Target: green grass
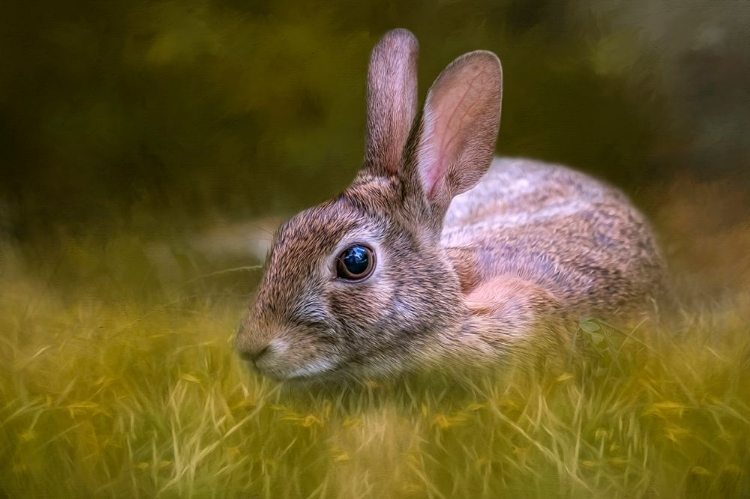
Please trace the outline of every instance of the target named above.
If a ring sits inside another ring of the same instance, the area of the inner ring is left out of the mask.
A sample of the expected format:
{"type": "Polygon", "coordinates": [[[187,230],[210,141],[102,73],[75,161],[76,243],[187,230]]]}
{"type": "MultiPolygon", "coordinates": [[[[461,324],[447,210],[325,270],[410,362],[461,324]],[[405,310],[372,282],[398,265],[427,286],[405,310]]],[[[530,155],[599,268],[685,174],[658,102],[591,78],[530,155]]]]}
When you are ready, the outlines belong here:
{"type": "Polygon", "coordinates": [[[174,253],[185,275],[175,281],[159,278],[138,240],[124,237],[103,245],[68,239],[55,258],[7,246],[0,255],[0,497],[232,497],[255,498],[306,497],[347,498],[372,497],[442,498],[453,497],[747,497],[750,493],[750,315],[747,297],[738,296],[665,325],[649,322],[624,332],[594,320],[583,321],[576,337],[579,348],[563,373],[537,373],[511,368],[465,376],[431,373],[388,382],[374,381],[355,386],[286,387],[255,376],[242,366],[231,349],[231,336],[254,282],[253,269],[211,274],[217,268],[189,255],[174,253]]]}

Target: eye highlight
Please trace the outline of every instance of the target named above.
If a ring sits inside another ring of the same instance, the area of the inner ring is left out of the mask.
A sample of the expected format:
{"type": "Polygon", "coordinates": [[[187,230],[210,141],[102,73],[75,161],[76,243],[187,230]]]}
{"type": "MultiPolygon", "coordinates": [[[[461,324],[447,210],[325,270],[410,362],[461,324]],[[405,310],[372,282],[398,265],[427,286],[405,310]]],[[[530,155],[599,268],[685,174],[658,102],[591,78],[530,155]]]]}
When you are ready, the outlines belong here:
{"type": "Polygon", "coordinates": [[[355,244],[345,249],[338,257],[336,263],[337,276],[340,278],[353,281],[362,280],[371,274],[375,265],[375,255],[372,249],[366,246],[359,244],[355,244]]]}

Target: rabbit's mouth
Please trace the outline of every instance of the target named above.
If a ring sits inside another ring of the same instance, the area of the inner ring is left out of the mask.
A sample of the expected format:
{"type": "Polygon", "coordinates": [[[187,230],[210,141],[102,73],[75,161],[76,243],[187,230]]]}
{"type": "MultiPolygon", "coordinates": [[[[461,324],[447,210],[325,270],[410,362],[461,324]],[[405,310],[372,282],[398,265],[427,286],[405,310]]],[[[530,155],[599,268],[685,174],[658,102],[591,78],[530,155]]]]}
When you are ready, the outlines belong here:
{"type": "Polygon", "coordinates": [[[295,369],[286,375],[285,380],[294,381],[299,381],[308,380],[312,378],[319,378],[323,376],[329,375],[337,370],[338,365],[331,361],[327,360],[321,359],[309,363],[295,369]]]}
{"type": "Polygon", "coordinates": [[[331,380],[339,377],[341,370],[337,365],[324,361],[320,362],[315,362],[295,369],[291,371],[282,372],[276,369],[264,369],[255,365],[255,370],[260,374],[264,376],[280,382],[299,384],[304,384],[320,382],[331,380]]]}
{"type": "Polygon", "coordinates": [[[256,371],[265,376],[280,381],[306,381],[329,377],[341,369],[341,362],[329,354],[324,357],[309,360],[295,359],[284,343],[279,341],[272,341],[263,354],[249,361],[250,365],[254,367],[256,371]]]}

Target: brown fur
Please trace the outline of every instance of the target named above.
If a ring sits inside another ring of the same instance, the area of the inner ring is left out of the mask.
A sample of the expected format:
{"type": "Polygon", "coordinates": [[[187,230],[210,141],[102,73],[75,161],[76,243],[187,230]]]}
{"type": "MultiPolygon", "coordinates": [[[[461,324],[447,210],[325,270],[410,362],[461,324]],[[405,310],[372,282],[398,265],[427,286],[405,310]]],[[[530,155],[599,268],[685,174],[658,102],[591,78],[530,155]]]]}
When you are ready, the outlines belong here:
{"type": "Polygon", "coordinates": [[[460,364],[469,360],[492,362],[506,354],[522,358],[529,342],[558,349],[574,319],[583,315],[604,315],[637,309],[662,288],[662,264],[648,224],[618,190],[565,167],[526,160],[491,159],[500,119],[501,75],[499,60],[489,52],[474,52],[458,58],[442,73],[428,93],[424,109],[415,120],[417,40],[403,29],[386,34],[373,51],[368,74],[368,129],[364,167],[350,187],[337,198],[301,213],[280,227],[253,303],[236,336],[236,348],[265,375],[283,379],[384,375],[427,364],[460,364]],[[353,243],[370,245],[377,257],[373,273],[362,281],[347,281],[336,276],[336,257],[353,243]]]}

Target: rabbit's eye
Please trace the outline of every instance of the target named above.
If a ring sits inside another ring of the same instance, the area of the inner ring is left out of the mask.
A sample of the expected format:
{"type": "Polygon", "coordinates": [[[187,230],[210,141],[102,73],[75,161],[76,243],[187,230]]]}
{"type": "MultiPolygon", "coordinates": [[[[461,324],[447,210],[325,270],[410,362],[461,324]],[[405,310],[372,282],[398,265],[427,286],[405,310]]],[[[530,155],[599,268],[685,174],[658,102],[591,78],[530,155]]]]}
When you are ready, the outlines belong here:
{"type": "Polygon", "coordinates": [[[368,276],[374,268],[375,262],[375,257],[374,253],[369,247],[361,245],[354,245],[349,247],[340,254],[336,263],[338,277],[349,280],[361,280],[368,276]]]}

